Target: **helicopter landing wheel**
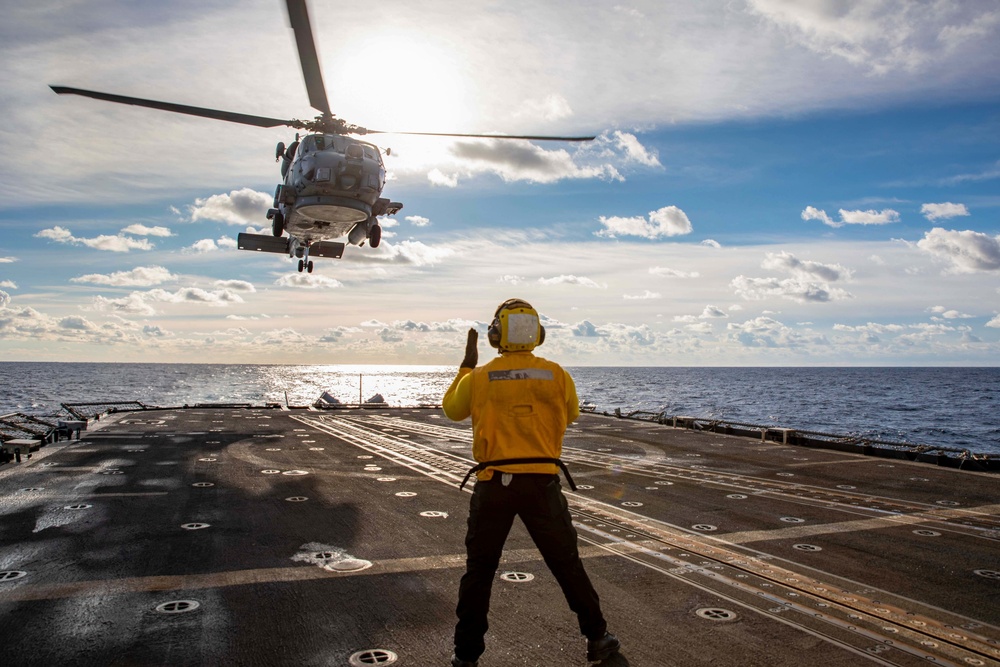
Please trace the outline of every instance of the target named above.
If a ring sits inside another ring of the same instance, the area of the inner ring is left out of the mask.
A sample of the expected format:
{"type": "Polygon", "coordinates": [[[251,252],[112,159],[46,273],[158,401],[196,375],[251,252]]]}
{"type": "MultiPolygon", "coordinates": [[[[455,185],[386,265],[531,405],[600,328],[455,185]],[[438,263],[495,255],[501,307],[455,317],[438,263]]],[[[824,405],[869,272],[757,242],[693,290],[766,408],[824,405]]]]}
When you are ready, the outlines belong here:
{"type": "Polygon", "coordinates": [[[284,231],[284,219],[283,214],[279,211],[275,211],[272,223],[272,232],[274,237],[281,237],[284,231]]]}
{"type": "Polygon", "coordinates": [[[381,227],[377,224],[370,229],[369,236],[369,244],[371,248],[376,248],[379,246],[381,237],[381,227]]]}
{"type": "Polygon", "coordinates": [[[301,258],[298,262],[298,272],[302,272],[304,268],[304,262],[301,258]]]}
{"type": "Polygon", "coordinates": [[[310,260],[305,265],[307,273],[312,273],[313,271],[313,262],[314,261],[310,260]]]}

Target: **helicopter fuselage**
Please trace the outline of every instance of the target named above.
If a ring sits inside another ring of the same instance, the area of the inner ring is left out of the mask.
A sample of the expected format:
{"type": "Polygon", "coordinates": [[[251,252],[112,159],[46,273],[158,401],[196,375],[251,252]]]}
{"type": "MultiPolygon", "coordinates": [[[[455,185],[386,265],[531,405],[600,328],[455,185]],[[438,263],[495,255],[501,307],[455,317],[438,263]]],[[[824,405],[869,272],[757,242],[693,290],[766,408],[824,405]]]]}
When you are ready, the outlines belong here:
{"type": "MultiPolygon", "coordinates": [[[[377,216],[395,214],[403,205],[380,197],[387,176],[378,146],[348,136],[335,134],[310,134],[286,147],[280,142],[275,151],[285,181],[276,188],[273,208],[268,212],[274,238],[288,233],[287,253],[304,259],[299,266],[311,270],[308,258],[310,247],[317,243],[320,256],[340,256],[344,244],[331,242],[347,235],[347,243],[360,246],[367,240],[371,247],[378,247],[382,235],[377,216]]],[[[241,240],[248,244],[247,249],[275,252],[268,241],[243,234],[241,240]]]]}
{"type": "Polygon", "coordinates": [[[379,148],[373,144],[342,135],[324,134],[310,134],[286,148],[280,143],[277,152],[285,182],[276,189],[274,206],[283,216],[284,230],[306,243],[324,240],[331,240],[350,235],[350,242],[357,245],[367,239],[369,229],[350,234],[362,222],[369,228],[377,223],[376,216],[386,214],[388,201],[379,207],[380,194],[385,184],[386,174],[379,148]]]}

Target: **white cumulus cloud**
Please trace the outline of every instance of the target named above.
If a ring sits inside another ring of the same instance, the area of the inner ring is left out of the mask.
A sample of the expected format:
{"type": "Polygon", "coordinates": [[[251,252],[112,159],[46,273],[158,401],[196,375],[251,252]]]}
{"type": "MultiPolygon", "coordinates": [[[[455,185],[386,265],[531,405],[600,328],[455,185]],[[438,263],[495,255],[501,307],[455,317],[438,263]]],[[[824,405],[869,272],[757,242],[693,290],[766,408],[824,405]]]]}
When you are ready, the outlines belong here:
{"type": "Polygon", "coordinates": [[[943,203],[926,203],[921,206],[921,213],[931,222],[941,219],[947,219],[962,216],[969,216],[970,214],[965,204],[957,204],[949,202],[943,203]]]}
{"type": "Polygon", "coordinates": [[[693,230],[692,224],[685,213],[679,208],[675,206],[668,206],[649,212],[648,217],[639,216],[626,218],[601,216],[598,221],[605,227],[599,231],[595,235],[614,238],[618,236],[635,236],[652,239],[688,234],[693,230]]]}
{"type": "Polygon", "coordinates": [[[128,271],[120,271],[109,274],[88,274],[70,279],[71,282],[96,284],[120,287],[132,287],[151,286],[174,280],[176,276],[170,273],[169,269],[159,266],[137,267],[128,271]]]}
{"type": "Polygon", "coordinates": [[[839,209],[840,221],[834,220],[824,211],[808,205],[801,213],[802,220],[817,220],[829,226],[837,228],[849,224],[872,225],[880,225],[894,223],[900,221],[900,214],[892,209],[885,209],[881,211],[869,210],[851,210],[839,209]]]}
{"type": "Polygon", "coordinates": [[[234,225],[246,225],[266,218],[266,213],[273,203],[273,196],[247,188],[232,191],[228,194],[216,194],[204,199],[196,199],[193,205],[189,206],[190,220],[194,222],[200,220],[207,220],[221,222],[234,225]]]}
{"type": "Polygon", "coordinates": [[[924,238],[917,242],[917,247],[935,256],[951,263],[951,268],[957,273],[969,273],[981,271],[1000,271],[1000,236],[991,236],[987,234],[970,230],[958,231],[936,227],[925,233],[924,238]]]}
{"type": "Polygon", "coordinates": [[[768,253],[762,263],[762,268],[773,270],[780,270],[804,278],[812,278],[830,282],[850,278],[852,271],[838,264],[827,264],[806,260],[801,260],[786,251],[778,253],[768,253]]]}
{"type": "Polygon", "coordinates": [[[160,226],[149,227],[145,225],[136,223],[124,228],[121,231],[122,233],[143,236],[171,237],[173,234],[170,229],[166,227],[160,226]]]}
{"type": "Polygon", "coordinates": [[[137,239],[119,234],[115,236],[103,235],[91,238],[76,237],[68,230],[60,226],[56,226],[51,228],[42,230],[34,235],[35,237],[48,239],[56,242],[83,245],[99,250],[115,252],[128,252],[133,249],[140,250],[151,250],[154,246],[146,239],[137,239]]]}

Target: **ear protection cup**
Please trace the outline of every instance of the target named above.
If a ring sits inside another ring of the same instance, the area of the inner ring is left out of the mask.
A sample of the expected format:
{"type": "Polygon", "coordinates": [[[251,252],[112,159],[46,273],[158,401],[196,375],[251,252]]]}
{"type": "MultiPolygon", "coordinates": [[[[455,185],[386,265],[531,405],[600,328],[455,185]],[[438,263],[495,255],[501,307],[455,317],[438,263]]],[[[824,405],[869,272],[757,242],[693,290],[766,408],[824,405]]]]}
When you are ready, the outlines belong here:
{"type": "Polygon", "coordinates": [[[502,335],[500,322],[498,318],[495,317],[489,326],[487,333],[487,338],[491,347],[499,349],[502,335]]]}
{"type": "Polygon", "coordinates": [[[539,340],[536,346],[539,345],[543,344],[545,340],[545,330],[544,326],[539,326],[540,331],[539,340]]]}

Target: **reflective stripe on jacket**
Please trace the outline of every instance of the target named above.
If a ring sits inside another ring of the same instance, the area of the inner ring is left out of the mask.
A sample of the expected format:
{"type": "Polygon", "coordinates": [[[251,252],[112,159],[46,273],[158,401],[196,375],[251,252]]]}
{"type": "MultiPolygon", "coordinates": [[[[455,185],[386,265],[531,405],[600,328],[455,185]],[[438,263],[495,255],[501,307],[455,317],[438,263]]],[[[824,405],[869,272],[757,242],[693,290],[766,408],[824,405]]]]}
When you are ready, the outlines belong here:
{"type": "MultiPolygon", "coordinates": [[[[473,427],[473,456],[478,462],[535,457],[558,459],[561,454],[562,440],[566,426],[579,416],[579,403],[573,379],[560,365],[527,352],[506,353],[475,369],[462,368],[443,398],[442,405],[446,415],[456,422],[471,416],[473,427]]],[[[476,473],[480,480],[490,480],[495,469],[506,472],[557,474],[559,469],[556,464],[505,464],[476,473]]]]}

